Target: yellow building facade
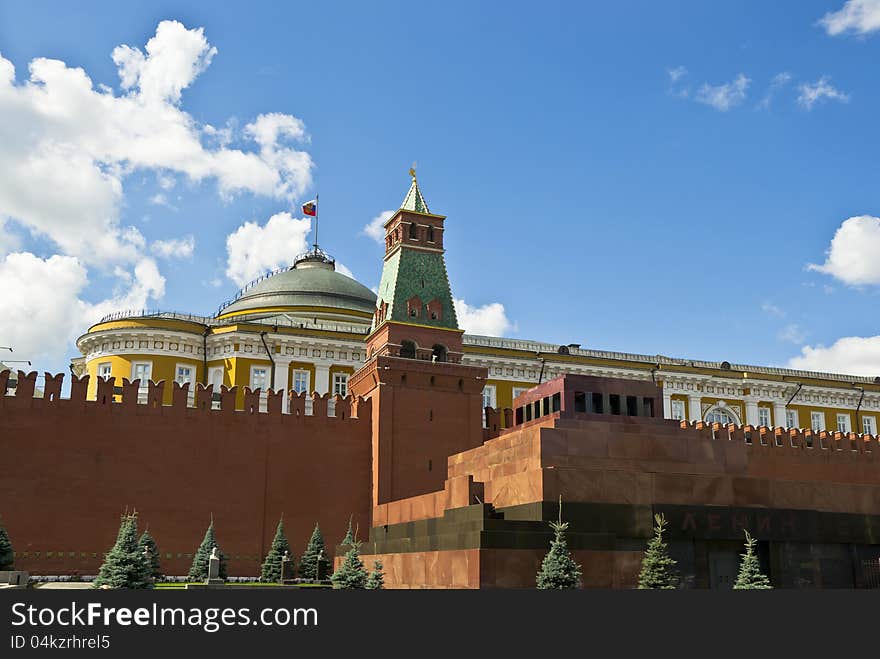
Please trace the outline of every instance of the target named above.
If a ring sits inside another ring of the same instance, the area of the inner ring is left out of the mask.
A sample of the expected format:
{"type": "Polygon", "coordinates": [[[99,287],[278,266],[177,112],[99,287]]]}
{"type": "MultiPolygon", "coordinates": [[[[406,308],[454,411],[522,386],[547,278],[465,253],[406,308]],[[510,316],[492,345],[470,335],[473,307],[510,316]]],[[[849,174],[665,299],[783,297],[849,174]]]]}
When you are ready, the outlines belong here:
{"type": "MultiPolygon", "coordinates": [[[[90,374],[90,396],[95,396],[97,378],[140,380],[144,398],[147,380],[188,383],[192,393],[198,383],[238,387],[238,405],[243,405],[244,387],[347,395],[349,377],[366,361],[365,342],[376,307],[376,295],[367,287],[337,271],[333,259],[316,247],[286,267],[265,275],[246,286],[211,317],[165,312],[123,311],[101,319],[76,341],[82,356],[74,361],[74,371],[90,374]]],[[[511,407],[517,394],[539,383],[566,373],[653,381],[662,389],[665,418],[876,434],[880,413],[880,379],[747,365],[605,351],[525,340],[464,334],[464,364],[487,367],[489,375],[484,392],[484,405],[499,408],[511,407]]],[[[422,197],[415,179],[405,201],[422,197]]],[[[171,403],[171,385],[164,392],[166,403],[171,403]]]]}

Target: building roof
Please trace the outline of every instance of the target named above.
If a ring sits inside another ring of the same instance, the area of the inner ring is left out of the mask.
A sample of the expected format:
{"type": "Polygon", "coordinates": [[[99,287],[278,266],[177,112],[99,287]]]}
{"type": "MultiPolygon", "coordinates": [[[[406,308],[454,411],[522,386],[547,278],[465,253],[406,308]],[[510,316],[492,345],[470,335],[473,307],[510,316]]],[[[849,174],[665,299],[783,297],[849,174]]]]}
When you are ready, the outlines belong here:
{"type": "Polygon", "coordinates": [[[430,211],[419,187],[415,176],[412,172],[412,183],[401,205],[400,210],[405,210],[419,213],[430,214],[430,211]]]}
{"type": "Polygon", "coordinates": [[[334,260],[319,250],[314,250],[296,259],[294,265],[267,274],[244,287],[233,300],[221,306],[217,315],[223,317],[233,314],[254,313],[258,310],[297,307],[320,308],[371,316],[376,306],[376,295],[368,288],[350,277],[336,271],[334,260]]]}

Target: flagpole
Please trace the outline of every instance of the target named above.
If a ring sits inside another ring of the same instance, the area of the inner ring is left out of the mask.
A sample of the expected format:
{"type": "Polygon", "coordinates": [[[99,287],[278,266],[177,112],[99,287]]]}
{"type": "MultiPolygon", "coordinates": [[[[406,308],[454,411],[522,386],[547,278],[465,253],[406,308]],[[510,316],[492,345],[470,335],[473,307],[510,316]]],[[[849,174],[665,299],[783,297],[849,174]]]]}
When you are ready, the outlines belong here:
{"type": "Polygon", "coordinates": [[[319,199],[319,195],[316,194],[315,205],[315,237],[314,246],[316,253],[318,249],[318,225],[319,199]]]}

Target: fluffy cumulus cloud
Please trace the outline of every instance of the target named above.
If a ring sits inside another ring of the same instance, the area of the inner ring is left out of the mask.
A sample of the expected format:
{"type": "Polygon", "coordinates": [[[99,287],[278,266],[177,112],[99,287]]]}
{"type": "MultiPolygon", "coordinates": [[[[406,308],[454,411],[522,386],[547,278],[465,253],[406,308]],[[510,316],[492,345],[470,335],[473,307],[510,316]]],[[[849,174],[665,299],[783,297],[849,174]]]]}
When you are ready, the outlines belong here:
{"type": "Polygon", "coordinates": [[[697,101],[710,106],[720,111],[727,111],[740,104],[745,100],[751,80],[741,72],[733,81],[723,84],[714,86],[704,83],[697,92],[695,97],[697,101]]]}
{"type": "Polygon", "coordinates": [[[362,234],[366,235],[374,240],[381,245],[384,245],[384,238],[385,234],[384,225],[394,214],[395,211],[387,210],[382,212],[371,220],[362,230],[362,234]]]}
{"type": "Polygon", "coordinates": [[[880,335],[870,337],[844,337],[839,339],[829,347],[821,346],[804,346],[801,350],[801,354],[789,360],[788,367],[805,370],[867,376],[880,376],[880,335]]]}
{"type": "Polygon", "coordinates": [[[311,225],[310,218],[295,219],[287,211],[273,215],[263,226],[256,222],[246,222],[227,237],[227,276],[240,286],[245,284],[268,271],[291,264],[295,256],[306,251],[308,247],[307,238],[311,225]]]}
{"type": "Polygon", "coordinates": [[[825,100],[833,100],[844,103],[849,102],[849,95],[836,88],[831,84],[828,76],[823,76],[813,83],[803,83],[798,86],[798,96],[797,101],[805,110],[811,110],[816,103],[825,100]]]}
{"type": "MultiPolygon", "coordinates": [[[[57,356],[70,349],[58,340],[69,335],[69,321],[119,305],[140,307],[162,296],[165,282],[148,253],[164,258],[190,256],[195,242],[183,237],[149,243],[137,229],[120,221],[127,178],[134,172],[153,172],[162,191],[172,189],[179,178],[214,184],[222,198],[247,193],[289,202],[311,185],[312,160],[303,147],[309,138],[300,119],[275,112],[258,116],[241,129],[231,120],[223,130],[201,124],[182,108],[186,91],[209,65],[218,51],[209,44],[202,29],[188,29],[178,21],[162,21],[143,49],[122,44],[111,53],[120,78],[119,90],[94,84],[85,71],[58,60],[38,58],[31,61],[24,76],[18,75],[12,62],[0,56],[0,258],[5,275],[21,274],[28,268],[44,274],[40,280],[18,275],[24,290],[0,286],[0,306],[11,320],[28,320],[28,325],[52,334],[57,356]],[[89,268],[98,268],[128,288],[97,304],[87,304],[89,268]],[[29,313],[25,302],[40,299],[43,287],[72,297],[46,316],[29,313]],[[52,246],[57,254],[44,260],[29,253],[17,253],[24,232],[52,246]]],[[[17,353],[40,342],[27,341],[26,333],[4,341],[18,340],[17,353]]],[[[164,195],[155,198],[154,203],[168,203],[164,195]]]]}
{"type": "Polygon", "coordinates": [[[56,255],[43,259],[29,253],[11,253],[0,262],[0,281],[4,282],[1,298],[5,317],[3,336],[4,343],[15,346],[16,353],[33,361],[43,358],[52,359],[57,357],[59,346],[64,347],[105,314],[121,309],[143,309],[150,298],[162,297],[165,281],[152,260],[147,258],[137,262],[131,272],[119,271],[120,289],[111,297],[95,304],[82,301],[81,296],[88,284],[87,268],[76,256],[56,255]]]}
{"type": "Polygon", "coordinates": [[[180,106],[181,94],[208,65],[217,50],[209,45],[200,29],[189,30],[177,21],[162,21],[144,50],[122,45],[113,51],[124,92],[118,95],[106,87],[96,88],[83,69],[70,68],[62,61],[38,58],[30,63],[28,81],[18,84],[12,63],[0,56],[0,144],[0,214],[13,218],[33,232],[50,238],[65,252],[89,261],[132,261],[138,257],[138,246],[131,243],[118,223],[125,176],[135,170],[154,169],[166,177],[181,173],[193,181],[215,179],[222,195],[248,192],[280,199],[294,199],[311,183],[312,158],[292,145],[307,138],[302,122],[294,117],[275,113],[259,116],[242,130],[242,141],[254,145],[249,150],[206,146],[202,141],[203,128],[180,106]]]}
{"type": "Polygon", "coordinates": [[[864,215],[849,218],[843,222],[836,232],[829,247],[824,264],[808,264],[808,269],[828,274],[844,283],[855,286],[880,284],[880,259],[876,258],[880,250],[880,217],[864,215]]]}
{"type": "Polygon", "coordinates": [[[847,0],[840,9],[826,14],[820,19],[819,23],[829,35],[835,36],[850,32],[860,35],[865,35],[880,29],[880,0],[847,0]]]}
{"type": "Polygon", "coordinates": [[[477,307],[469,305],[462,299],[454,299],[454,304],[459,327],[469,334],[493,336],[502,336],[507,332],[515,328],[507,317],[504,306],[499,303],[491,303],[477,307]]]}

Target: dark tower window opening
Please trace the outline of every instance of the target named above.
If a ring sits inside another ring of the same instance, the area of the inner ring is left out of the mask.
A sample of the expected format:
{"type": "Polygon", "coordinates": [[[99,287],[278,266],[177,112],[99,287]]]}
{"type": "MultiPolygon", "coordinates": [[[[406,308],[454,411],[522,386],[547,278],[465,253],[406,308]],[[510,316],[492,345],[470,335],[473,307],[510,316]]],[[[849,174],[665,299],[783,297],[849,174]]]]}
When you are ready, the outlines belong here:
{"type": "Polygon", "coordinates": [[[404,358],[415,359],[416,355],[416,344],[412,341],[406,340],[401,341],[400,356],[404,358]]]}
{"type": "Polygon", "coordinates": [[[432,361],[439,362],[447,362],[447,348],[441,344],[435,344],[432,349],[432,361]]]}
{"type": "Polygon", "coordinates": [[[427,238],[428,242],[434,242],[434,228],[431,226],[429,226],[427,232],[427,238]]]}
{"type": "Polygon", "coordinates": [[[417,239],[417,227],[415,223],[411,223],[409,226],[409,238],[412,239],[417,239]]]}

